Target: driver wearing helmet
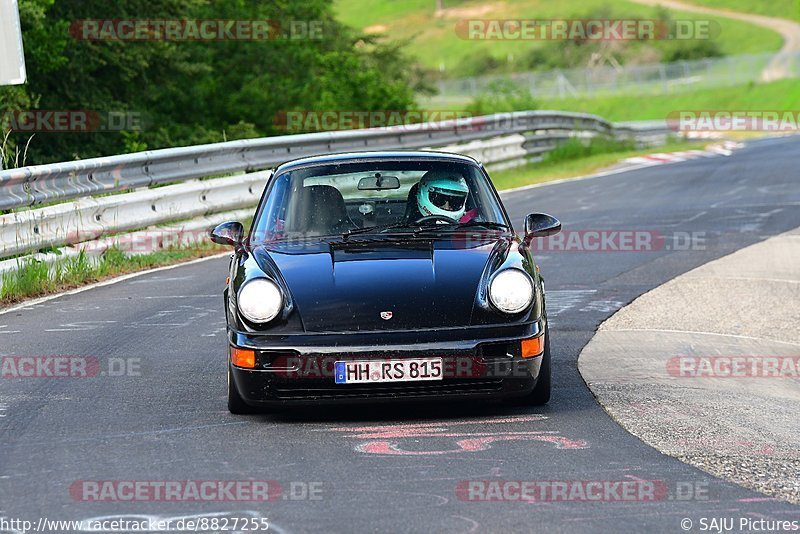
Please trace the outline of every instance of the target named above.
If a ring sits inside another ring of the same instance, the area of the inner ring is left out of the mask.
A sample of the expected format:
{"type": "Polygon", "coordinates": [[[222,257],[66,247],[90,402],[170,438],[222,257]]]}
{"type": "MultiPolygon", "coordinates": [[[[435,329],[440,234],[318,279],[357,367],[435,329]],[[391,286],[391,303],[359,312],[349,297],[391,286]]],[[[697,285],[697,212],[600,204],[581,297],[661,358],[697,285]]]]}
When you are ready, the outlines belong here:
{"type": "Polygon", "coordinates": [[[466,212],[466,204],[469,193],[469,189],[465,180],[460,174],[448,171],[429,171],[421,179],[417,187],[416,198],[416,207],[419,213],[417,217],[411,217],[415,221],[424,217],[435,216],[441,217],[443,221],[449,219],[458,222],[467,222],[475,217],[477,213],[476,209],[466,212]]]}

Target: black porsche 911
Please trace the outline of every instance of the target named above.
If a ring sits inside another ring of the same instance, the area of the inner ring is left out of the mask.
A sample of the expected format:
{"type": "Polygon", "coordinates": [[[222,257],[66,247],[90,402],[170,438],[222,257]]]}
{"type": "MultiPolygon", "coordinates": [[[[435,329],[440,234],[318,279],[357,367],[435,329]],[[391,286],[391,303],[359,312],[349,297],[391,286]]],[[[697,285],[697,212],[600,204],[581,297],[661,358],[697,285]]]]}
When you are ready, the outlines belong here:
{"type": "Polygon", "coordinates": [[[550,349],[543,279],[531,254],[531,240],[560,232],[560,221],[546,214],[530,214],[524,220],[524,237],[515,236],[510,220],[483,166],[471,157],[437,152],[366,152],[305,158],[280,165],[270,178],[247,237],[240,222],[222,223],[210,233],[214,242],[233,246],[229,283],[224,292],[228,337],[228,405],[231,413],[250,413],[272,407],[338,401],[352,402],[508,397],[532,404],[548,403],[551,388],[550,349]]]}

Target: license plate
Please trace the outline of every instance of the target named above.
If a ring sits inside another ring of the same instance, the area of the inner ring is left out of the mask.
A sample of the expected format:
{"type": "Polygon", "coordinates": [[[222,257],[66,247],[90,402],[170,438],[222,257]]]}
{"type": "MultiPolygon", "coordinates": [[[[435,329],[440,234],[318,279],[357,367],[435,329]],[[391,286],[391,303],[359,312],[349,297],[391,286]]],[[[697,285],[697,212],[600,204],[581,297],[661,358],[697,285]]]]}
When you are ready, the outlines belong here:
{"type": "Polygon", "coordinates": [[[335,383],[341,384],[391,382],[443,380],[443,367],[441,358],[429,358],[427,359],[415,359],[364,361],[335,361],[335,383]]]}

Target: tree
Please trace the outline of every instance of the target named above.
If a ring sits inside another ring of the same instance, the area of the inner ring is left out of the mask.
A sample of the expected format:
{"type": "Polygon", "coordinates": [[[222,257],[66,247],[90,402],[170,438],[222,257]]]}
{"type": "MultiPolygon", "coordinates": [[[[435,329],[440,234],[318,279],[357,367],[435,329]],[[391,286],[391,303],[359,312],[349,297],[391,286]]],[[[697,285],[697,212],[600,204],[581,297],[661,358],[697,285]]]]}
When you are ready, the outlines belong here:
{"type": "MultiPolygon", "coordinates": [[[[127,151],[211,142],[279,133],[273,117],[285,110],[406,110],[413,106],[417,73],[398,45],[380,43],[358,35],[334,20],[330,0],[264,2],[255,0],[228,0],[214,3],[195,0],[19,0],[29,79],[26,87],[0,88],[0,112],[29,109],[52,110],[86,110],[140,114],[144,121],[141,132],[38,133],[30,145],[29,164],[122,153],[127,151]],[[200,41],[96,41],[77,39],[69,34],[70,26],[83,19],[268,20],[279,22],[283,33],[270,40],[200,41]],[[296,38],[303,24],[321,26],[320,38],[296,38]]],[[[14,132],[12,142],[23,146],[29,136],[14,132]]]]}

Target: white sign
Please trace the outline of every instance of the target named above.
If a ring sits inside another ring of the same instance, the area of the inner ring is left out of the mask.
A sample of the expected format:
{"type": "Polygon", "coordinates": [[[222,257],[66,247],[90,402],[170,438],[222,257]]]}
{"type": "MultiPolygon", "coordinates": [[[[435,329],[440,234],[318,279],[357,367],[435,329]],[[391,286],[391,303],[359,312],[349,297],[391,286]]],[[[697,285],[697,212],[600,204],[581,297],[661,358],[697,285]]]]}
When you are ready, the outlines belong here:
{"type": "Polygon", "coordinates": [[[17,0],[0,0],[0,86],[23,84],[26,80],[26,72],[17,0]]]}

